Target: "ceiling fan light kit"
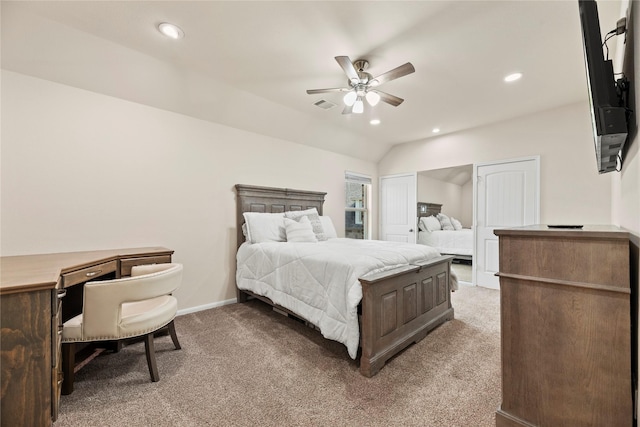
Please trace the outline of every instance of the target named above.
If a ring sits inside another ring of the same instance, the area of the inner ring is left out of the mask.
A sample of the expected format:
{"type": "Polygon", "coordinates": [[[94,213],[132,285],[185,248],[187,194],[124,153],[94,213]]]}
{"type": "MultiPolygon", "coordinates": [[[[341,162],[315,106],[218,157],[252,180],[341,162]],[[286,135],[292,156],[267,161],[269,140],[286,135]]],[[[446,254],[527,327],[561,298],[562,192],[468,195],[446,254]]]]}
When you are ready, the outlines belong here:
{"type": "Polygon", "coordinates": [[[355,114],[362,114],[364,110],[364,104],[361,97],[358,97],[358,98],[354,104],[353,103],[353,107],[352,112],[355,114]]]}
{"type": "Polygon", "coordinates": [[[371,106],[376,106],[379,102],[381,98],[379,94],[374,91],[371,91],[366,94],[366,98],[368,102],[371,106]]]}
{"type": "Polygon", "coordinates": [[[355,91],[350,91],[344,96],[343,100],[344,104],[348,106],[352,106],[356,101],[357,99],[357,95],[355,91]]]}
{"type": "Polygon", "coordinates": [[[375,89],[379,85],[406,75],[413,73],[415,69],[412,64],[408,62],[374,78],[370,73],[364,72],[368,67],[368,61],[360,59],[353,62],[346,56],[338,56],[334,58],[342,68],[348,78],[348,87],[344,88],[339,88],[317,89],[307,90],[307,94],[315,94],[333,92],[347,92],[343,99],[345,106],[342,114],[362,114],[364,111],[364,104],[363,99],[366,99],[368,104],[373,107],[377,105],[381,100],[389,105],[396,106],[400,105],[404,100],[400,98],[375,89]]]}

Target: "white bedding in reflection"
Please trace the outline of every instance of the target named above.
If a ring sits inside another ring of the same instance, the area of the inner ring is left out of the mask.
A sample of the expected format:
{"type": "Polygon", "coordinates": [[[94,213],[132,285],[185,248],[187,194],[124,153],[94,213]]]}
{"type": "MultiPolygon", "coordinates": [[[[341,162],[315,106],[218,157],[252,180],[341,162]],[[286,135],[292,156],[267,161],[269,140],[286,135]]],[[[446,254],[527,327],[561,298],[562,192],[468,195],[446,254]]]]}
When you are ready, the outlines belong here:
{"type": "Polygon", "coordinates": [[[418,235],[418,244],[427,245],[433,247],[443,254],[473,256],[473,229],[462,229],[460,230],[438,230],[430,232],[428,231],[420,231],[418,235]]]}

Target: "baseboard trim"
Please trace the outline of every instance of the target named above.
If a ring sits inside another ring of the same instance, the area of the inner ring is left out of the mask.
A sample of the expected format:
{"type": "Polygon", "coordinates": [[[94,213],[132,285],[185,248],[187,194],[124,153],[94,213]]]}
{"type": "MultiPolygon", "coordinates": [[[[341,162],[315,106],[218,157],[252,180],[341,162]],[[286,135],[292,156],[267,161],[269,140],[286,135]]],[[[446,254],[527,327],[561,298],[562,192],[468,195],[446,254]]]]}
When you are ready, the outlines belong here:
{"type": "Polygon", "coordinates": [[[237,302],[237,298],[233,298],[231,299],[222,301],[203,305],[188,308],[179,310],[178,309],[177,316],[193,313],[210,309],[232,304],[237,302]]]}

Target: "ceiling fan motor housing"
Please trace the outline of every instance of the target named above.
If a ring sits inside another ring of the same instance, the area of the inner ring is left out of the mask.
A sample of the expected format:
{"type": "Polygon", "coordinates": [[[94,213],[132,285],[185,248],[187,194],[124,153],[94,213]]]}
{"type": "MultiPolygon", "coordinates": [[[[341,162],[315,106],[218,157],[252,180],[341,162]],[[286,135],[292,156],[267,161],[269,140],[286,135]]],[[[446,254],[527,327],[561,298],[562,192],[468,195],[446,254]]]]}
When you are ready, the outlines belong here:
{"type": "Polygon", "coordinates": [[[360,59],[353,62],[354,67],[360,80],[359,82],[350,82],[353,87],[357,89],[357,86],[362,85],[367,85],[372,79],[372,75],[364,71],[368,68],[369,64],[367,60],[360,59]]]}

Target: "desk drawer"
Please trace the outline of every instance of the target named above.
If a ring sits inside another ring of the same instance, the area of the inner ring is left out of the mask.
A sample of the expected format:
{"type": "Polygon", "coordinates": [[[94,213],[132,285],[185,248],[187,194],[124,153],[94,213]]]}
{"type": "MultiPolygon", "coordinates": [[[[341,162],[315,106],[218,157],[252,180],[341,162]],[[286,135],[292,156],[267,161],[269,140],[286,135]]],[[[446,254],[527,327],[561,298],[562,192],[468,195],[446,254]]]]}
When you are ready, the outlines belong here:
{"type": "Polygon", "coordinates": [[[55,369],[59,364],[59,359],[61,350],[62,330],[63,325],[62,318],[62,306],[64,297],[66,296],[67,290],[60,288],[60,281],[52,293],[52,324],[51,322],[52,329],[51,331],[52,337],[51,341],[52,345],[52,365],[55,369]]]}
{"type": "Polygon", "coordinates": [[[117,272],[117,261],[115,260],[96,265],[62,275],[63,279],[63,287],[67,288],[76,284],[83,283],[100,277],[107,274],[117,272]]]}
{"type": "Polygon", "coordinates": [[[121,259],[121,266],[120,273],[121,277],[127,276],[131,276],[131,270],[133,266],[166,263],[171,263],[171,255],[158,255],[158,256],[127,258],[121,259]]]}
{"type": "Polygon", "coordinates": [[[61,352],[62,330],[63,326],[62,321],[62,301],[65,295],[66,290],[55,288],[52,297],[55,307],[52,319],[52,349],[51,353],[52,357],[51,386],[51,415],[54,422],[58,418],[59,407],[61,391],[62,377],[61,352]]]}

